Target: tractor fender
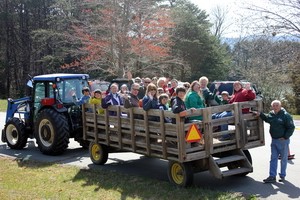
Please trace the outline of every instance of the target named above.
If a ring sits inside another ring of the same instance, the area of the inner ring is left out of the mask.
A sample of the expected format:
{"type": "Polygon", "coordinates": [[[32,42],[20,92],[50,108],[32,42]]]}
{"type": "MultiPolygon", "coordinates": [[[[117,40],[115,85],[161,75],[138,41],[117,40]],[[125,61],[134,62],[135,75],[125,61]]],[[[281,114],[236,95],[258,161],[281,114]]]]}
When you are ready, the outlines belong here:
{"type": "Polygon", "coordinates": [[[55,110],[56,112],[63,113],[68,111],[67,108],[63,107],[61,108],[57,108],[57,106],[55,105],[51,105],[53,106],[44,106],[41,108],[40,108],[39,112],[43,111],[42,110],[50,108],[55,110]]]}
{"type": "Polygon", "coordinates": [[[65,107],[61,108],[57,108],[57,106],[52,106],[54,110],[55,109],[57,112],[62,113],[66,112],[69,110],[65,107]]]}

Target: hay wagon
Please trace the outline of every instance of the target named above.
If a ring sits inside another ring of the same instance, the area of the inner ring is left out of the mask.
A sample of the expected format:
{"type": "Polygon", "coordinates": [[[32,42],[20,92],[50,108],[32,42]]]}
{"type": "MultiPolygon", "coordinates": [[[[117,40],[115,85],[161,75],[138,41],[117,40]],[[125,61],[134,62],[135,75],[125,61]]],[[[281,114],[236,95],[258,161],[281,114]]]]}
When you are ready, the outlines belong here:
{"type": "Polygon", "coordinates": [[[171,183],[184,187],[193,184],[193,174],[199,172],[208,170],[216,177],[221,179],[225,177],[235,175],[244,176],[253,171],[251,155],[248,150],[249,149],[265,145],[264,134],[264,129],[262,120],[251,113],[243,114],[241,109],[248,108],[255,110],[262,111],[262,100],[256,100],[254,101],[237,103],[200,109],[192,113],[188,111],[181,114],[174,114],[170,111],[156,110],[145,111],[140,108],[133,108],[127,109],[121,106],[111,106],[106,110],[104,114],[96,114],[95,110],[97,109],[95,105],[85,104],[83,107],[83,138],[90,142],[89,151],[91,160],[95,164],[102,165],[106,163],[110,152],[119,151],[126,151],[163,159],[168,161],[168,176],[171,183]],[[212,119],[213,113],[218,113],[230,110],[234,115],[228,117],[216,119],[212,119]],[[198,115],[204,116],[202,121],[193,121],[190,123],[185,123],[183,118],[198,115]],[[230,140],[219,141],[218,138],[226,134],[231,136],[230,140]],[[219,126],[224,124],[229,124],[228,130],[224,131],[220,131],[219,126]],[[177,123],[164,123],[165,118],[175,119],[177,123]],[[115,115],[109,115],[109,111],[113,111],[115,115]]]}

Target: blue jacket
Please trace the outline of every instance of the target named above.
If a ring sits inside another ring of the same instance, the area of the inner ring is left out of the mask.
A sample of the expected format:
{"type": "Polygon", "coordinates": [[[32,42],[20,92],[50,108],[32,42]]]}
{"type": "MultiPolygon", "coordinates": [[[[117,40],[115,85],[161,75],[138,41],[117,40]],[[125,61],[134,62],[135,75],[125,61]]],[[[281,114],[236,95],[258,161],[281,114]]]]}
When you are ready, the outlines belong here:
{"type": "Polygon", "coordinates": [[[146,112],[147,111],[151,109],[158,109],[158,100],[157,98],[149,99],[151,98],[147,95],[145,96],[144,97],[142,101],[143,103],[143,108],[146,112]]]}
{"type": "Polygon", "coordinates": [[[75,101],[76,105],[81,105],[89,102],[90,96],[84,96],[86,95],[82,96],[80,100],[76,100],[76,103],[75,101]]]}
{"type": "MultiPolygon", "coordinates": [[[[123,101],[121,97],[118,93],[114,94],[110,93],[103,99],[105,100],[102,100],[102,108],[106,109],[107,108],[111,105],[123,105],[123,101]],[[116,97],[113,97],[114,96],[116,97]]],[[[109,114],[112,115],[116,116],[116,112],[112,111],[110,111],[109,114]]]]}

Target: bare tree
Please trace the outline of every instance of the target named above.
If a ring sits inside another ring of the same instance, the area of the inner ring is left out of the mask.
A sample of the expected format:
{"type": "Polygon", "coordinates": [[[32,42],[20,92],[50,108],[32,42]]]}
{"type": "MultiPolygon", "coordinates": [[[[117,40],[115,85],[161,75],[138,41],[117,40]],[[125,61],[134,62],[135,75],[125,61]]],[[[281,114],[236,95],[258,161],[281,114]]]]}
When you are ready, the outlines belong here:
{"type": "Polygon", "coordinates": [[[219,6],[216,6],[212,11],[210,15],[211,20],[213,24],[212,28],[212,32],[216,37],[220,39],[223,35],[230,27],[233,23],[227,23],[227,18],[226,18],[229,11],[229,9],[227,8],[223,8],[219,6]]]}
{"type": "Polygon", "coordinates": [[[258,24],[260,25],[255,28],[261,28],[264,32],[266,31],[270,32],[274,36],[278,34],[291,35],[300,38],[300,22],[299,18],[300,10],[300,0],[269,0],[268,2],[271,7],[264,7],[253,5],[248,6],[247,9],[254,12],[255,16],[250,20],[255,21],[256,26],[258,24]]]}

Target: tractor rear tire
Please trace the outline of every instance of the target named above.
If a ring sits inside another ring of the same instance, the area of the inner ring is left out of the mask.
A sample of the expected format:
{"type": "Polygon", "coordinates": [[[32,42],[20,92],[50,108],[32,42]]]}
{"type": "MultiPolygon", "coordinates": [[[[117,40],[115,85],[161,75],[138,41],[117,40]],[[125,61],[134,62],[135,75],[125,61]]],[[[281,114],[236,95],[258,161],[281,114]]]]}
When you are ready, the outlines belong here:
{"type": "Polygon", "coordinates": [[[59,155],[63,153],[67,149],[69,141],[69,130],[68,121],[66,117],[63,113],[59,113],[52,109],[44,109],[38,114],[37,119],[35,126],[35,137],[39,148],[42,153],[48,155],[59,155]]]}
{"type": "Polygon", "coordinates": [[[28,135],[25,130],[25,125],[23,121],[22,121],[18,118],[12,118],[6,123],[5,127],[4,136],[8,146],[12,149],[18,149],[18,150],[22,149],[26,146],[28,137],[28,135]]]}

